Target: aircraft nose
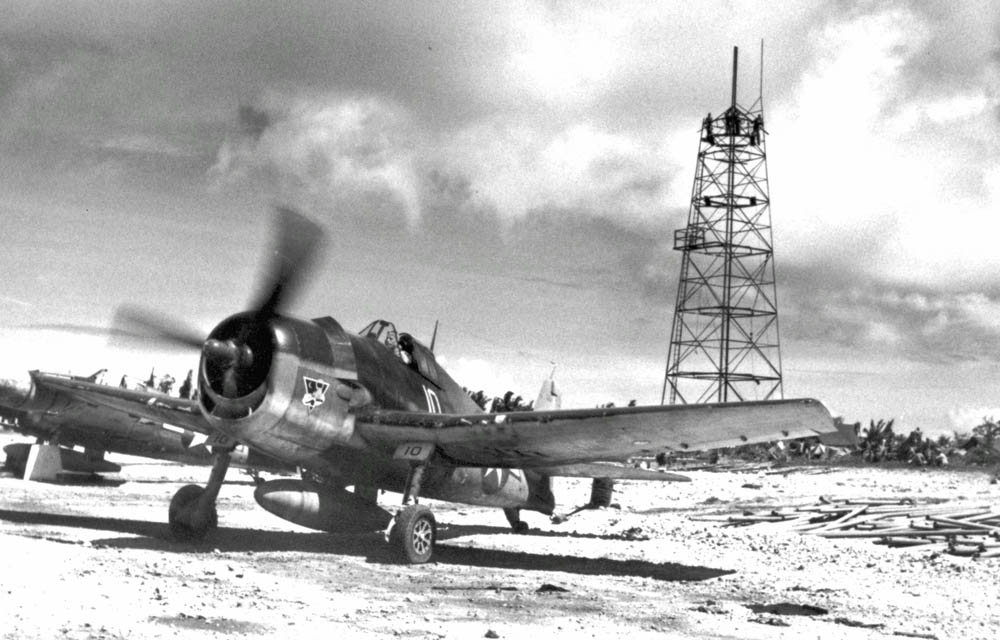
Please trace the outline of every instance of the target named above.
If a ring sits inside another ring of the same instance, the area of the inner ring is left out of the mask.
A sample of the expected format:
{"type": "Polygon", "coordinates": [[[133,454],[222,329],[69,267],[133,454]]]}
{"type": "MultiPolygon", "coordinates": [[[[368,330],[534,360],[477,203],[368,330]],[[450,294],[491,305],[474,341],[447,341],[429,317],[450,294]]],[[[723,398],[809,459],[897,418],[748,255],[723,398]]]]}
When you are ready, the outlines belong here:
{"type": "Polygon", "coordinates": [[[17,373],[6,371],[0,371],[0,407],[15,409],[26,403],[31,393],[32,388],[32,384],[30,376],[27,372],[17,373]]]}

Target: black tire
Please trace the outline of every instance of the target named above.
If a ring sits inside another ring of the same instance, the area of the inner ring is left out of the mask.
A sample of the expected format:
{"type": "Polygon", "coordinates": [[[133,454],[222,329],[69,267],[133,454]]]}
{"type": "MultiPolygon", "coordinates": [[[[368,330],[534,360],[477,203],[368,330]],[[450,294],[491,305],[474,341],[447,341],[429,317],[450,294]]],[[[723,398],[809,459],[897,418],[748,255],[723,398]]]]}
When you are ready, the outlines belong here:
{"type": "Polygon", "coordinates": [[[198,485],[186,485],[177,491],[170,502],[168,514],[168,524],[171,535],[176,540],[182,542],[191,542],[203,539],[209,530],[213,529],[217,526],[218,520],[217,511],[213,504],[206,524],[196,528],[189,522],[181,518],[182,512],[186,511],[186,508],[198,500],[204,492],[204,488],[198,485]]]}
{"type": "Polygon", "coordinates": [[[422,564],[427,562],[432,558],[436,537],[436,521],[433,514],[429,508],[423,505],[412,505],[403,508],[396,516],[392,531],[391,542],[398,550],[403,561],[410,564],[422,564]]]}
{"type": "Polygon", "coordinates": [[[592,482],[592,489],[590,502],[588,506],[592,508],[607,508],[610,506],[614,491],[614,480],[609,478],[594,478],[592,482]]]}
{"type": "Polygon", "coordinates": [[[520,519],[520,509],[514,508],[505,508],[503,511],[514,533],[521,534],[528,532],[529,528],[528,524],[520,519]]]}

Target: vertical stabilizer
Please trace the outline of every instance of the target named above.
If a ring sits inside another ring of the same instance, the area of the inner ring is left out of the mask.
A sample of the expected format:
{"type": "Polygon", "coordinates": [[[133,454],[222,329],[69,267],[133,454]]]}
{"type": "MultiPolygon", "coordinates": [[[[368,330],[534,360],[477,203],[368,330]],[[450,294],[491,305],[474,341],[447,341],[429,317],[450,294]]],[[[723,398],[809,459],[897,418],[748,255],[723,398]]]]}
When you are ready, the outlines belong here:
{"type": "Polygon", "coordinates": [[[539,394],[534,405],[535,410],[556,410],[561,408],[561,398],[556,389],[554,383],[554,378],[555,366],[548,377],[542,384],[539,394]]]}

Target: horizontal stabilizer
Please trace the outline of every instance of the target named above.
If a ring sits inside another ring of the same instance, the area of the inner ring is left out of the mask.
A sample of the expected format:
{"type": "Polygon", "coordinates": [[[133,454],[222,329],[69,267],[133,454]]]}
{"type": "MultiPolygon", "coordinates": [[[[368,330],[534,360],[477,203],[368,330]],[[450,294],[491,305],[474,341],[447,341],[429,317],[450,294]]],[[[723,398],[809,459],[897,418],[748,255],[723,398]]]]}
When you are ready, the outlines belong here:
{"type": "Polygon", "coordinates": [[[854,424],[846,424],[839,420],[835,420],[833,425],[837,428],[835,432],[820,434],[819,437],[821,443],[828,446],[851,447],[857,446],[858,440],[854,424]]]}
{"type": "Polygon", "coordinates": [[[605,478],[656,481],[681,482],[691,482],[689,477],[675,473],[623,466],[610,463],[596,462],[592,463],[581,463],[539,468],[538,471],[548,476],[559,477],[605,478]]]}
{"type": "Polygon", "coordinates": [[[7,467],[26,480],[55,482],[59,480],[60,475],[70,473],[81,474],[114,473],[121,471],[120,465],[109,462],[100,457],[49,444],[14,443],[4,447],[7,467]]]}

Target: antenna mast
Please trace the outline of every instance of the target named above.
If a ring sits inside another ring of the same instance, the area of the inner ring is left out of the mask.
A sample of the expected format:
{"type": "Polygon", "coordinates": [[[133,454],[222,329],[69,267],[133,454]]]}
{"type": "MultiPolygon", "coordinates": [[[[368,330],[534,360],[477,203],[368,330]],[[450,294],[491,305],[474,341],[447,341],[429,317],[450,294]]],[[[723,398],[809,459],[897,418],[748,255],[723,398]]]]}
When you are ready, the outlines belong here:
{"type": "Polygon", "coordinates": [[[674,249],[682,252],[682,263],[661,402],[665,402],[669,390],[671,404],[738,401],[783,398],[772,232],[770,214],[762,98],[749,111],[739,106],[737,95],[738,48],[734,47],[731,103],[728,109],[716,118],[709,114],[703,120],[687,226],[674,232],[674,249]]]}

